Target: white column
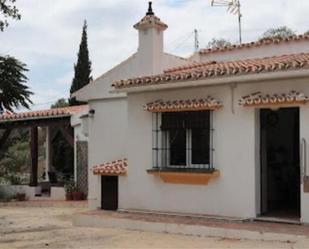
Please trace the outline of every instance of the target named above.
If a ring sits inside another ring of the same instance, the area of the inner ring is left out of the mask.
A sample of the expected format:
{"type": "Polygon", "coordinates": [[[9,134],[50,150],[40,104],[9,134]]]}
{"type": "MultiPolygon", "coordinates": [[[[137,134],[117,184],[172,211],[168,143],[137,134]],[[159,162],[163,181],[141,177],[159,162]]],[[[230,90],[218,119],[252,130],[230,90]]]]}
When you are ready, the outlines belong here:
{"type": "Polygon", "coordinates": [[[74,181],[77,182],[77,143],[78,139],[76,127],[73,127],[74,143],[74,181]]]}

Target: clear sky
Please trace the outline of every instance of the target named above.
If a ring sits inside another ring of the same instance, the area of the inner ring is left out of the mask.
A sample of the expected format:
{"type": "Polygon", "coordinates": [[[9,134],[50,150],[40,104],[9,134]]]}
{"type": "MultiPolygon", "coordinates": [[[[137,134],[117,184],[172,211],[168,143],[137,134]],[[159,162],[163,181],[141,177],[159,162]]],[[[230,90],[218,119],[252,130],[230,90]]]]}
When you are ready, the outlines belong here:
{"type": "MultiPolygon", "coordinates": [[[[32,98],[34,102],[33,109],[39,109],[48,107],[59,98],[69,96],[69,90],[73,75],[73,65],[77,58],[77,54],[81,36],[82,23],[85,18],[88,22],[88,42],[92,64],[94,79],[135,52],[137,48],[137,32],[132,26],[146,14],[147,0],[17,0],[17,5],[23,17],[20,21],[11,21],[10,27],[0,34],[0,53],[14,56],[26,63],[30,70],[28,74],[30,88],[35,94],[32,98]]],[[[237,42],[238,36],[237,17],[227,13],[226,9],[210,7],[210,0],[154,0],[153,6],[155,14],[170,27],[165,31],[165,50],[173,54],[185,56],[191,54],[194,50],[194,42],[193,29],[199,29],[200,47],[205,47],[208,41],[214,37],[228,39],[233,42],[237,42]]],[[[308,16],[309,0],[241,0],[243,16],[243,37],[245,42],[255,40],[268,28],[286,25],[290,27],[298,33],[302,33],[309,30],[309,21],[308,16]]]]}

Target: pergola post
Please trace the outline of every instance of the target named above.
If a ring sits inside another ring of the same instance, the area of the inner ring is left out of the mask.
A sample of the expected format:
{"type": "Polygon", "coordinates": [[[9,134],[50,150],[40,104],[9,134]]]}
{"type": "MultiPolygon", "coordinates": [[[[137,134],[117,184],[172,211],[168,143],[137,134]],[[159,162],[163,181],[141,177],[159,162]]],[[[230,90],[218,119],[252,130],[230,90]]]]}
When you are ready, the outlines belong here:
{"type": "Polygon", "coordinates": [[[31,151],[31,160],[30,179],[30,186],[37,186],[38,182],[38,128],[37,126],[33,126],[32,128],[31,126],[31,139],[30,143],[31,151]]]}
{"type": "Polygon", "coordinates": [[[46,157],[45,174],[45,180],[48,181],[49,181],[49,177],[48,172],[50,172],[51,168],[52,157],[52,153],[51,136],[51,130],[49,126],[47,126],[46,129],[46,143],[45,141],[46,147],[46,157]]]}

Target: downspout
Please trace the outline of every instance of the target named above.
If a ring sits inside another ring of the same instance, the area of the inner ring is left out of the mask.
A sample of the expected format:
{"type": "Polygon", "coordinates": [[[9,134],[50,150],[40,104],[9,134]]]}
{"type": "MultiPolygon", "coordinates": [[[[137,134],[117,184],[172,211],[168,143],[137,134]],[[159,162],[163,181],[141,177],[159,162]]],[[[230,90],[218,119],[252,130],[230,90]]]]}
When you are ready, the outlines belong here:
{"type": "Polygon", "coordinates": [[[230,83],[231,97],[231,110],[232,114],[235,114],[235,105],[234,107],[235,101],[235,88],[237,88],[237,83],[232,83],[231,85],[230,83]]]}

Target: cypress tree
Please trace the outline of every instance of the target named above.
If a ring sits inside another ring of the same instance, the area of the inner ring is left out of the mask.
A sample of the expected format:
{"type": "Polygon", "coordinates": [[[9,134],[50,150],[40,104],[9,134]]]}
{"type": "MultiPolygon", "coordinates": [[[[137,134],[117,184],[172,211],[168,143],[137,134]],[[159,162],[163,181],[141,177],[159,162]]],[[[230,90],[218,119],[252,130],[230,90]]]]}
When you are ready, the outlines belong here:
{"type": "MultiPolygon", "coordinates": [[[[71,94],[75,92],[80,89],[86,85],[92,80],[91,73],[91,62],[89,58],[89,54],[87,38],[87,23],[85,19],[84,23],[82,33],[81,41],[78,54],[78,58],[77,62],[74,66],[74,72],[75,72],[70,91],[71,94]]],[[[70,101],[70,105],[76,105],[81,104],[80,102],[76,101],[76,99],[71,97],[70,101]]]]}

